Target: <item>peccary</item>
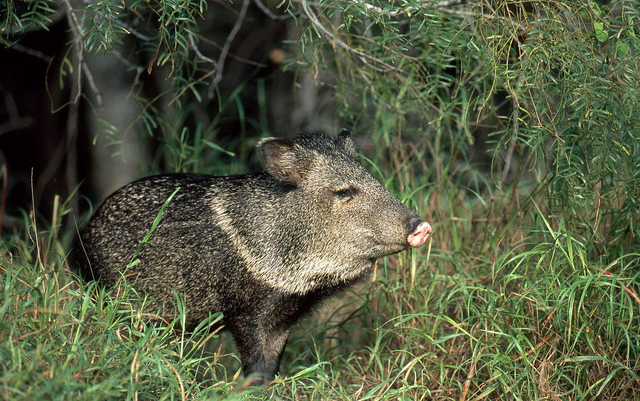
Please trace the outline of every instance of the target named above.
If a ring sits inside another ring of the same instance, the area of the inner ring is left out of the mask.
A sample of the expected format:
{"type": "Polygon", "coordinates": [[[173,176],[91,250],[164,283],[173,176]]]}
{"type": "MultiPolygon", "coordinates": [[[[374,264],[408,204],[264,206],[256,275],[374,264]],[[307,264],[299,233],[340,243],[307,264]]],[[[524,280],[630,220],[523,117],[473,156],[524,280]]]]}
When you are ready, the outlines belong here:
{"type": "Polygon", "coordinates": [[[376,259],[413,247],[422,246],[431,233],[431,226],[404,206],[359,164],[355,145],[348,131],[344,129],[335,140],[324,134],[305,134],[293,140],[270,138],[260,142],[256,148],[266,171],[254,174],[222,177],[193,174],[166,174],[145,178],[126,185],[103,202],[81,235],[80,261],[84,260],[84,269],[111,287],[124,277],[135,287],[154,295],[168,318],[174,317],[175,293],[183,295],[187,309],[185,329],[192,329],[212,312],[223,311],[223,325],[233,334],[246,377],[253,376],[255,385],[274,378],[292,326],[322,300],[370,276],[376,259]],[[139,262],[125,270],[166,200],[179,186],[180,189],[164,210],[159,224],[138,255],[139,262]]]}

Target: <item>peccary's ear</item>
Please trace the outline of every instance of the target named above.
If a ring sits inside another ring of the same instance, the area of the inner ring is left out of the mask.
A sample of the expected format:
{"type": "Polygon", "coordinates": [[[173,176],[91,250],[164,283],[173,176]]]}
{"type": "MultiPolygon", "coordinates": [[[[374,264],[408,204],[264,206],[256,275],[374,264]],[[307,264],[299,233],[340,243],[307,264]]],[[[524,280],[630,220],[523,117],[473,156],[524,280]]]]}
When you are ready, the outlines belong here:
{"type": "Polygon", "coordinates": [[[280,181],[295,185],[297,185],[303,180],[307,165],[298,153],[295,144],[289,140],[274,138],[267,138],[258,143],[257,148],[260,158],[266,170],[271,176],[280,181]]]}
{"type": "Polygon", "coordinates": [[[343,128],[340,132],[336,140],[336,144],[342,147],[349,155],[353,157],[357,157],[357,151],[355,143],[351,137],[350,133],[347,129],[343,128]]]}

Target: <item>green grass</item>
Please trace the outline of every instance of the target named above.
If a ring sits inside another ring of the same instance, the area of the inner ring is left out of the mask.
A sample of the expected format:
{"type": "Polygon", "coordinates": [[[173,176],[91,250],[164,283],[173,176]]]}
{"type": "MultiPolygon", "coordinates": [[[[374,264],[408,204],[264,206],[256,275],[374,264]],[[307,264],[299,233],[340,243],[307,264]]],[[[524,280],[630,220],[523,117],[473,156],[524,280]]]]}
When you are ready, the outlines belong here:
{"type": "Polygon", "coordinates": [[[435,232],[430,245],[379,261],[374,279],[328,302],[310,319],[306,319],[293,332],[282,364],[281,375],[266,391],[245,388],[229,334],[210,333],[209,327],[220,317],[215,314],[194,334],[175,331],[176,321],[163,326],[152,325],[138,312],[147,300],[127,285],[111,291],[94,284],[87,285],[69,273],[67,252],[58,236],[59,221],[49,227],[25,216],[24,231],[10,235],[4,232],[0,261],[0,400],[60,399],[65,400],[129,399],[134,400],[226,399],[393,400],[640,400],[640,255],[634,253],[606,262],[587,253],[560,217],[550,216],[530,198],[509,216],[510,194],[506,191],[488,203],[451,185],[430,187],[410,198],[433,223],[435,232]]]}
{"type": "Polygon", "coordinates": [[[216,313],[193,334],[174,331],[176,321],[164,326],[150,325],[140,313],[148,299],[124,285],[111,292],[93,283],[87,285],[68,271],[65,252],[56,238],[45,237],[55,233],[54,229],[39,234],[36,224],[32,220],[28,235],[3,239],[1,258],[2,285],[0,315],[0,396],[5,400],[63,399],[76,400],[133,399],[182,399],[196,396],[205,399],[228,391],[230,379],[218,361],[230,356],[204,352],[204,345],[215,333],[209,334],[208,328],[220,318],[216,313]]]}
{"type": "MultiPolygon", "coordinates": [[[[59,223],[67,208],[56,202],[51,223],[25,213],[14,231],[0,231],[0,400],[202,399],[365,400],[554,400],[579,401],[640,400],[640,250],[637,233],[640,222],[638,48],[638,1],[468,2],[401,2],[402,10],[419,9],[413,16],[385,17],[359,3],[324,0],[317,3],[320,24],[331,29],[333,37],[321,36],[294,2],[289,4],[305,34],[289,48],[304,53],[289,59],[290,71],[314,71],[319,85],[333,90],[319,105],[318,116],[327,110],[360,138],[367,167],[404,202],[433,224],[435,232],[428,246],[380,260],[373,280],[329,301],[293,331],[281,367],[281,376],[265,391],[245,388],[229,334],[209,332],[217,314],[192,335],[175,330],[178,321],[155,327],[137,311],[149,300],[125,285],[111,291],[76,279],[69,269],[67,228],[59,223]],[[351,51],[343,52],[332,37],[395,67],[381,72],[351,51]],[[490,166],[474,166],[482,161],[485,150],[493,156],[490,166]]],[[[153,162],[141,162],[148,172],[244,173],[257,164],[251,150],[259,137],[271,136],[269,80],[248,78],[230,92],[217,92],[217,103],[197,102],[207,93],[196,52],[154,39],[136,44],[149,55],[142,60],[177,60],[169,99],[178,99],[170,113],[164,113],[157,99],[140,98],[141,114],[136,124],[150,135],[144,138],[158,151],[153,162]],[[184,87],[193,97],[174,97],[184,87]]],[[[200,12],[199,2],[180,3],[188,15],[169,14],[152,6],[136,9],[142,20],[179,18],[175,24],[161,24],[164,34],[188,44],[186,24],[200,12]]],[[[100,37],[119,49],[118,39],[89,21],[87,48],[100,37]]],[[[46,17],[47,9],[23,15],[23,27],[46,17]]],[[[121,143],[123,134],[111,125],[103,134],[108,142],[121,143]]],[[[373,2],[388,14],[400,11],[398,2],[373,2]]],[[[131,14],[107,12],[112,17],[128,24],[131,14]]],[[[100,7],[122,8],[121,2],[95,2],[100,7]]],[[[6,21],[19,21],[15,9],[6,21]]]]}

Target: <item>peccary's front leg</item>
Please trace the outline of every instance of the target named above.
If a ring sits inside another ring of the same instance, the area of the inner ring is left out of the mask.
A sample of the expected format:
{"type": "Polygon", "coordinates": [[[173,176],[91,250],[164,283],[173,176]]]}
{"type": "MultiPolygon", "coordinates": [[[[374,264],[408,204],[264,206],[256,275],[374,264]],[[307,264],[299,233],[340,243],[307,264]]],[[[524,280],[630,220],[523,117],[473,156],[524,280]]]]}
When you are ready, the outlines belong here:
{"type": "Polygon", "coordinates": [[[230,328],[236,344],[241,360],[245,377],[250,380],[250,384],[254,386],[258,386],[272,381],[279,370],[279,364],[285,348],[290,330],[271,330],[263,325],[245,322],[235,322],[234,326],[230,328]]]}
{"type": "Polygon", "coordinates": [[[273,380],[279,371],[280,363],[283,354],[288,340],[289,330],[288,331],[279,333],[272,333],[270,337],[272,339],[271,343],[267,338],[267,344],[265,347],[265,374],[268,380],[273,380]]]}

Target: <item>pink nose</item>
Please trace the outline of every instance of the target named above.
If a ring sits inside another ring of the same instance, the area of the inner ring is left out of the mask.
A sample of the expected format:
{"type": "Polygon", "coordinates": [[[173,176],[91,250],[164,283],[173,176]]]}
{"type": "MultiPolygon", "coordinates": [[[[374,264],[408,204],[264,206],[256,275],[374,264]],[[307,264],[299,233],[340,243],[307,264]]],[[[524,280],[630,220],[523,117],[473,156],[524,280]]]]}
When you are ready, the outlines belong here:
{"type": "Polygon", "coordinates": [[[414,232],[408,236],[407,241],[410,246],[415,247],[419,247],[423,245],[426,241],[432,232],[432,227],[428,222],[422,221],[424,222],[420,223],[414,232]]]}

